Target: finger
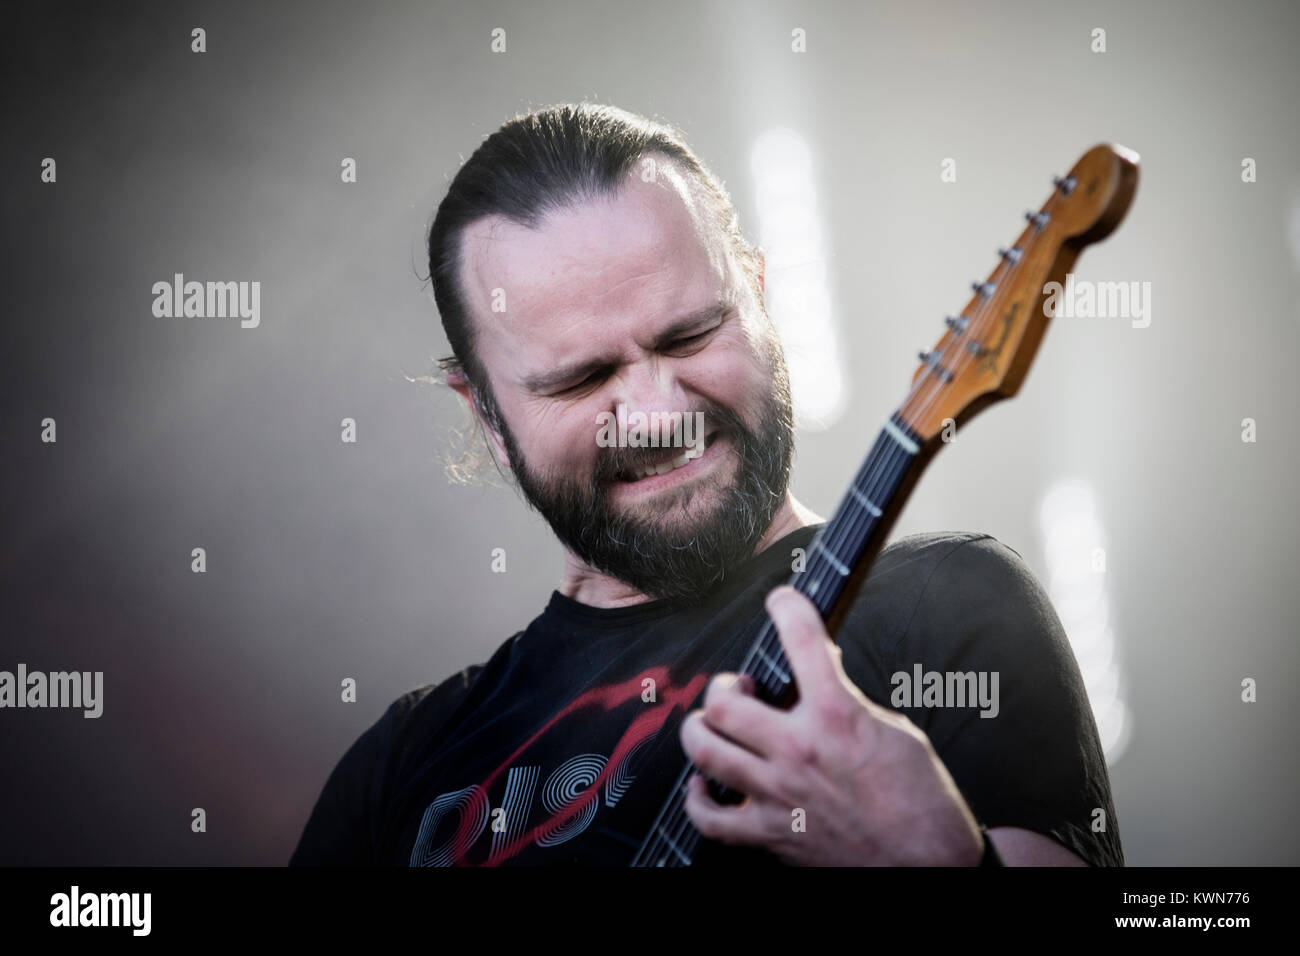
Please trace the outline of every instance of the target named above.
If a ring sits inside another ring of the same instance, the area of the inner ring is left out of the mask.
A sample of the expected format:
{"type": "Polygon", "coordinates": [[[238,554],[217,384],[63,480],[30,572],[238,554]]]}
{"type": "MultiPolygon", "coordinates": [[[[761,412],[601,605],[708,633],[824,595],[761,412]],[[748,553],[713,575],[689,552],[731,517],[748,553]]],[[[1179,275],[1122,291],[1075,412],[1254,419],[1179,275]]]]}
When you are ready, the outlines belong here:
{"type": "Polygon", "coordinates": [[[707,687],[703,703],[704,719],[710,728],[760,757],[769,759],[781,750],[778,743],[780,736],[787,733],[788,714],[752,696],[753,679],[746,675],[720,674],[712,679],[707,687]]]}
{"type": "Polygon", "coordinates": [[[754,679],[750,675],[731,672],[718,672],[712,677],[706,690],[705,700],[708,701],[708,695],[718,689],[734,690],[739,693],[746,695],[752,695],[754,691],[754,679]]]}
{"type": "Polygon", "coordinates": [[[723,806],[712,799],[708,792],[707,782],[699,773],[693,773],[688,780],[684,808],[693,825],[705,838],[728,844],[742,845],[763,843],[764,836],[756,806],[753,800],[747,800],[738,805],[723,806]]]}
{"type": "Polygon", "coordinates": [[[819,612],[809,599],[791,587],[783,585],[771,590],[765,601],[765,607],[775,626],[792,668],[801,696],[812,700],[826,699],[842,691],[839,668],[835,659],[836,650],[827,633],[819,612]]]}
{"type": "Polygon", "coordinates": [[[696,710],[683,719],[680,735],[683,749],[693,765],[714,780],[746,794],[765,796],[775,792],[775,769],[769,762],[722,736],[710,728],[701,711],[696,710]]]}

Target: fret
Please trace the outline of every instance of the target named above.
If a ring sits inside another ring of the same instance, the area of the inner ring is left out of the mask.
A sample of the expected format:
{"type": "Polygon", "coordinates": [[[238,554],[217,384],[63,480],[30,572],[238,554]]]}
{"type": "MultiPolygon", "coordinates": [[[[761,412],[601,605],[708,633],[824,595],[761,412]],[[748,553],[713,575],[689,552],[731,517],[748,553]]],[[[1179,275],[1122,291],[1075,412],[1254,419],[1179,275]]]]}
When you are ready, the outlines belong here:
{"type": "Polygon", "coordinates": [[[916,459],[904,446],[919,447],[900,418],[881,430],[857,476],[832,517],[814,539],[808,567],[792,576],[788,583],[813,601],[823,614],[828,614],[842,592],[853,567],[870,542],[884,516],[886,506],[916,459]]]}
{"type": "Polygon", "coordinates": [[[883,514],[880,509],[857,488],[855,483],[855,485],[850,486],[850,494],[867,510],[875,517],[879,517],[883,514]]]}
{"type": "Polygon", "coordinates": [[[764,650],[760,647],[758,650],[759,654],[766,663],[774,675],[779,676],[784,683],[790,683],[792,679],[787,670],[780,664],[772,660],[771,656],[764,650]]]}
{"type": "Polygon", "coordinates": [[[915,456],[919,451],[919,445],[901,430],[892,420],[886,420],[883,427],[885,432],[900,446],[907,451],[910,455],[915,456]]]}
{"type": "Polygon", "coordinates": [[[851,570],[833,554],[820,538],[814,543],[814,547],[823,554],[841,576],[847,577],[851,570]]]}

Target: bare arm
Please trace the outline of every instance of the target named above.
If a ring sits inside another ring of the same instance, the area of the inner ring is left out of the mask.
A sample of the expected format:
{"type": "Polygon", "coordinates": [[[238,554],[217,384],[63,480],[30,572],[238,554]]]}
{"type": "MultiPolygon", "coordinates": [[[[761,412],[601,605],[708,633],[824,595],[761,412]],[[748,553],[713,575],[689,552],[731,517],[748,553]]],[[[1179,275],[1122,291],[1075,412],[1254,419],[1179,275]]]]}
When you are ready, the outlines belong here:
{"type": "Polygon", "coordinates": [[[1032,830],[1006,826],[991,828],[987,831],[1003,861],[1009,866],[1088,866],[1086,862],[1052,838],[1032,830]]]}

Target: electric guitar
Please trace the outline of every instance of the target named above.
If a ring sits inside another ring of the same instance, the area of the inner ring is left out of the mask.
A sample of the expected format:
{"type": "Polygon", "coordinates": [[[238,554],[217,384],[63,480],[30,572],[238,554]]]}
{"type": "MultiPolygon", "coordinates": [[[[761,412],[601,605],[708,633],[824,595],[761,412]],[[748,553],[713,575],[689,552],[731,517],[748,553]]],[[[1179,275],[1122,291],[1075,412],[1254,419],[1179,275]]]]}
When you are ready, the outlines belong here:
{"type": "MultiPolygon", "coordinates": [[[[942,442],[943,429],[959,427],[989,405],[1017,394],[1047,328],[1047,283],[1063,283],[1083,248],[1108,236],[1122,223],[1138,184],[1138,154],[1117,144],[1103,144],[1086,151],[1066,177],[1054,177],[1055,190],[1038,211],[1024,213],[1029,224],[1011,246],[999,250],[999,263],[984,282],[973,284],[974,294],[960,315],[946,317],[947,329],[933,349],[922,353],[909,393],[885,423],[839,506],[810,544],[805,570],[793,573],[787,583],[810,599],[820,612],[833,639],[913,487],[942,442]]],[[[687,762],[630,865],[635,866],[691,866],[702,838],[684,811],[688,778],[695,768],[687,762]]],[[[756,697],[774,706],[789,707],[797,700],[797,690],[775,626],[763,611],[748,626],[753,641],[740,671],[753,677],[756,697]]],[[[736,803],[743,795],[714,782],[711,790],[718,801],[736,803]]]]}

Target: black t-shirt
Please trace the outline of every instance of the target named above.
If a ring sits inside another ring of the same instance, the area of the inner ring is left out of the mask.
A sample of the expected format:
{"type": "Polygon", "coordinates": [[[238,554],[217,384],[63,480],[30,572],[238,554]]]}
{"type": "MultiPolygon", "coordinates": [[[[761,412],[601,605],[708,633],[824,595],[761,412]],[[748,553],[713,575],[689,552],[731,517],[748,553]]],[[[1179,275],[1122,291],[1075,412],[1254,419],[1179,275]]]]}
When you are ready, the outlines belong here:
{"type": "MultiPolygon", "coordinates": [[[[707,679],[720,670],[739,671],[751,641],[738,636],[758,613],[769,589],[788,580],[799,548],[806,549],[819,525],[791,533],[741,566],[705,602],[685,609],[662,600],[618,608],[592,608],[554,591],[543,613],[499,647],[487,662],[403,695],[346,752],[328,779],[289,863],[293,865],[628,865],[686,763],[678,735],[682,716],[700,706],[707,679]]],[[[845,672],[870,700],[905,714],[927,734],[978,821],[989,827],[1016,826],[1048,834],[1092,865],[1124,865],[1106,764],[1073,652],[1050,602],[1017,553],[987,534],[929,533],[904,537],[882,550],[837,636],[845,672]],[[984,690],[997,693],[956,706],[922,694],[929,672],[985,674],[984,690]]],[[[695,865],[748,865],[780,862],[766,850],[703,842],[695,865]]]]}

